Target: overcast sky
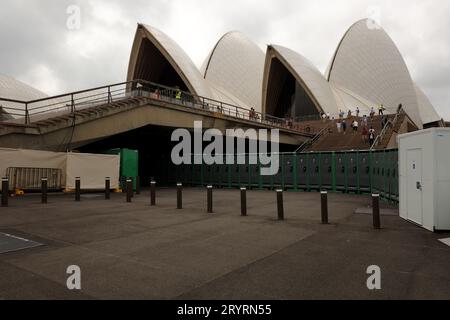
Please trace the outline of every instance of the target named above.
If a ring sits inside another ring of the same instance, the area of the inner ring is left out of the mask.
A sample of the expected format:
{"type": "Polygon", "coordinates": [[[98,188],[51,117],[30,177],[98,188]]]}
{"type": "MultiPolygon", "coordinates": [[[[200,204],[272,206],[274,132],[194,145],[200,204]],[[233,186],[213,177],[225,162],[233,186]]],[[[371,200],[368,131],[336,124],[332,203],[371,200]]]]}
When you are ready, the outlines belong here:
{"type": "Polygon", "coordinates": [[[264,49],[267,44],[283,45],[299,52],[311,60],[321,71],[325,70],[342,36],[352,23],[368,16],[376,18],[398,46],[405,59],[413,78],[425,92],[443,117],[450,121],[450,0],[297,0],[280,0],[274,1],[252,0],[74,0],[1,0],[0,5],[0,73],[12,76],[49,94],[56,94],[125,80],[131,48],[137,23],[141,22],[157,27],[177,41],[199,67],[222,33],[232,30],[242,31],[264,49]],[[72,4],[80,8],[81,27],[73,29],[73,15],[66,13],[72,4]]]}

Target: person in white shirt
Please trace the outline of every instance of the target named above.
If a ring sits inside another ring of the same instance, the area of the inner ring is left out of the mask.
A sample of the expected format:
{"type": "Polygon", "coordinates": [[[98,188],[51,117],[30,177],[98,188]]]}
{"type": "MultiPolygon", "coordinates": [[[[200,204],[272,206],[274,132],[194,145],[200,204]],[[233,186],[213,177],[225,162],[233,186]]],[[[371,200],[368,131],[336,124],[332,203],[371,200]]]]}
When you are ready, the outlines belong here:
{"type": "Polygon", "coordinates": [[[369,139],[370,147],[372,147],[375,141],[375,131],[372,126],[371,129],[369,131],[369,139]]]}
{"type": "Polygon", "coordinates": [[[359,124],[357,120],[355,120],[352,125],[354,132],[357,132],[358,130],[359,124]]]}
{"type": "Polygon", "coordinates": [[[338,121],[337,124],[337,129],[338,133],[341,133],[342,131],[342,125],[341,121],[338,121]]]}
{"type": "Polygon", "coordinates": [[[368,125],[368,118],[365,114],[363,117],[363,123],[366,128],[368,125]]]}

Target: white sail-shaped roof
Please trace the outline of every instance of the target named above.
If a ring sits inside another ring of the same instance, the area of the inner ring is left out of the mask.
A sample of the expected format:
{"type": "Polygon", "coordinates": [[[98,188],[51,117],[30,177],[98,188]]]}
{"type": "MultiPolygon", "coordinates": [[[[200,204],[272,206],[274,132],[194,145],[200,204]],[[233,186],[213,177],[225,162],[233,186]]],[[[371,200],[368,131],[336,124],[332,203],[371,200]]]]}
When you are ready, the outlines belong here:
{"type": "Polygon", "coordinates": [[[0,98],[7,98],[17,100],[26,101],[35,100],[47,97],[46,94],[32,87],[9,76],[4,75],[0,74],[0,98]]]}
{"type": "Polygon", "coordinates": [[[344,36],[336,51],[328,72],[328,78],[331,84],[344,88],[369,101],[379,104],[383,104],[389,113],[395,113],[399,104],[402,104],[409,117],[418,127],[422,129],[422,121],[419,114],[416,91],[408,69],[402,56],[393,41],[382,28],[367,20],[361,20],[353,25],[344,36]]]}
{"type": "Polygon", "coordinates": [[[136,70],[143,66],[139,66],[139,64],[151,64],[150,59],[145,59],[138,61],[139,51],[145,39],[149,40],[159,51],[180,77],[183,81],[191,93],[201,96],[209,97],[213,96],[200,72],[193,62],[180,46],[175,41],[159,30],[153,27],[147,25],[139,24],[136,34],[131,55],[128,73],[128,81],[133,80],[137,78],[136,70]]]}
{"type": "Polygon", "coordinates": [[[330,85],[333,92],[339,109],[347,113],[349,110],[355,113],[358,107],[361,115],[370,115],[371,108],[376,105],[375,103],[364,98],[352,92],[345,88],[339,86],[335,84],[331,83],[330,85]]]}
{"type": "Polygon", "coordinates": [[[426,95],[425,94],[420,88],[419,86],[415,85],[416,92],[417,96],[419,111],[420,116],[423,123],[424,124],[426,124],[440,121],[442,119],[437,112],[426,95]]]}
{"type": "Polygon", "coordinates": [[[328,82],[321,72],[308,60],[298,53],[290,49],[276,45],[269,45],[266,56],[266,61],[263,84],[263,112],[265,112],[266,107],[267,87],[270,75],[270,66],[273,59],[278,59],[290,72],[305,89],[315,104],[319,112],[334,114],[338,114],[338,108],[335,98],[328,82]]]}
{"type": "Polygon", "coordinates": [[[261,95],[265,56],[263,51],[254,43],[250,40],[241,32],[234,31],[226,34],[220,39],[205,61],[201,69],[202,74],[210,86],[224,90],[234,96],[238,100],[243,102],[247,108],[253,107],[256,111],[261,111],[261,95]]]}
{"type": "MultiPolygon", "coordinates": [[[[41,99],[48,96],[46,94],[28,85],[9,76],[4,75],[0,74],[0,98],[10,99],[15,100],[28,102],[29,101],[41,99]]],[[[16,113],[24,116],[25,108],[23,104],[16,103],[3,101],[0,100],[0,107],[3,107],[2,112],[12,113],[16,113]],[[15,111],[7,108],[13,108],[23,110],[21,111],[15,111]]],[[[11,117],[4,113],[0,118],[8,119],[11,117]]],[[[15,115],[14,118],[19,116],[15,115]]]]}

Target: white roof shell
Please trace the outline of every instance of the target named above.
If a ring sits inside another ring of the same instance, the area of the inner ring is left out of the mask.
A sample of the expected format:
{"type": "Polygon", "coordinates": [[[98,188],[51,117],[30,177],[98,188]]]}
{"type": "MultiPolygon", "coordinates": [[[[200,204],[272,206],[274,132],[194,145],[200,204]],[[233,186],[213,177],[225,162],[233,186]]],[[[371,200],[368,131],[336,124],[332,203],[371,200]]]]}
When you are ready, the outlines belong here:
{"type": "Polygon", "coordinates": [[[211,97],[212,93],[198,69],[193,62],[181,47],[172,39],[161,31],[153,27],[147,25],[139,24],[136,34],[131,55],[128,73],[128,81],[135,80],[134,75],[137,57],[139,53],[140,47],[144,39],[150,40],[154,46],[156,46],[182,79],[193,94],[206,97],[211,97]]]}
{"type": "Polygon", "coordinates": [[[395,113],[399,104],[402,104],[409,117],[418,127],[422,129],[422,121],[419,114],[416,91],[408,69],[403,58],[395,44],[382,28],[374,28],[374,24],[368,20],[361,20],[356,23],[347,31],[337,49],[329,69],[328,79],[338,87],[345,88],[356,95],[361,97],[378,105],[382,103],[389,113],[395,113]]]}
{"type": "MultiPolygon", "coordinates": [[[[308,60],[298,53],[290,49],[276,45],[269,45],[267,51],[263,87],[263,100],[267,95],[267,88],[272,58],[276,58],[287,68],[300,84],[302,84],[310,96],[323,113],[338,114],[338,107],[334,95],[328,82],[321,72],[308,60]]],[[[263,101],[263,111],[265,111],[265,101],[263,101]]]]}
{"type": "MultiPolygon", "coordinates": [[[[3,98],[14,99],[12,100],[28,101],[35,100],[47,97],[46,94],[32,87],[9,76],[4,75],[0,74],[0,97],[3,98]]],[[[0,102],[2,104],[6,106],[6,103],[0,102]]]]}
{"type": "MultiPolygon", "coordinates": [[[[227,92],[228,99],[235,103],[239,102],[244,103],[244,107],[248,108],[252,107],[259,112],[261,109],[261,96],[265,57],[264,52],[241,32],[234,31],[226,34],[220,39],[205,61],[201,69],[201,72],[208,84],[216,90],[213,91],[227,92]]],[[[223,96],[219,95],[216,98],[223,96]]]]}
{"type": "Polygon", "coordinates": [[[333,92],[339,109],[346,113],[350,110],[355,113],[358,107],[361,115],[369,115],[370,113],[371,107],[375,106],[375,103],[364,98],[356,94],[345,88],[341,87],[331,81],[330,85],[333,92]]]}
{"type": "MultiPolygon", "coordinates": [[[[3,98],[21,101],[26,101],[24,102],[46,98],[48,95],[32,87],[9,76],[4,75],[0,74],[0,98],[3,98]]],[[[0,100],[0,106],[7,108],[14,108],[18,109],[25,110],[25,105],[16,103],[3,101],[0,100]]],[[[21,113],[20,111],[16,111],[5,109],[4,111],[8,112],[17,113],[21,113]]],[[[19,116],[13,116],[15,118],[19,116]]]]}
{"type": "Polygon", "coordinates": [[[419,110],[419,113],[423,124],[426,124],[439,121],[442,119],[437,112],[424,92],[415,84],[415,87],[416,91],[419,110]]]}

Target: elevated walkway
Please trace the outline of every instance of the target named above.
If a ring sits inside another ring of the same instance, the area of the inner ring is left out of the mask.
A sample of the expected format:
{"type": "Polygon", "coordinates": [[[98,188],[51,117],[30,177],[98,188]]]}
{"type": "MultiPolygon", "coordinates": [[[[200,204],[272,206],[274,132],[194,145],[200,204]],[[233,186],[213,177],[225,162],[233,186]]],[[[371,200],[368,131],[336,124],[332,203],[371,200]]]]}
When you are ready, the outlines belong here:
{"type": "Polygon", "coordinates": [[[86,90],[29,102],[19,101],[0,98],[0,101],[12,103],[17,107],[3,108],[15,119],[0,122],[0,147],[25,148],[59,151],[71,150],[101,139],[149,125],[192,129],[195,121],[202,121],[205,129],[214,128],[222,130],[237,128],[272,129],[280,129],[280,143],[298,145],[314,136],[314,131],[288,125],[285,120],[262,114],[218,101],[181,92],[181,98],[178,90],[140,80],[134,81],[86,90]]]}

